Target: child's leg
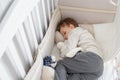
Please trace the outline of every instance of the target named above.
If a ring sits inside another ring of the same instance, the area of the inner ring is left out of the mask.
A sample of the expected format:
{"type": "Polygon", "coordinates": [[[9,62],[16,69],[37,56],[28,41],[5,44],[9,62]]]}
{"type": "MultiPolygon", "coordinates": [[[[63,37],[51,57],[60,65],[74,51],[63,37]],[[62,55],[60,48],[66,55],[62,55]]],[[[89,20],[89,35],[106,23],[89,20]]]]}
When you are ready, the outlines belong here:
{"type": "Polygon", "coordinates": [[[55,80],[67,80],[67,73],[65,67],[61,62],[62,61],[58,61],[58,62],[55,68],[56,71],[55,76],[55,80]]]}
{"type": "Polygon", "coordinates": [[[61,62],[66,68],[67,73],[76,73],[74,74],[78,73],[81,74],[86,74],[91,73],[89,74],[94,74],[96,77],[97,78],[101,76],[103,72],[103,60],[97,55],[91,52],[80,52],[73,58],[66,58],[61,61],[61,62]]]}
{"type": "Polygon", "coordinates": [[[72,74],[68,75],[68,80],[97,80],[95,75],[93,74],[72,74]]]}
{"type": "Polygon", "coordinates": [[[69,74],[68,76],[68,80],[82,80],[78,77],[80,77],[80,74],[69,74]]]}

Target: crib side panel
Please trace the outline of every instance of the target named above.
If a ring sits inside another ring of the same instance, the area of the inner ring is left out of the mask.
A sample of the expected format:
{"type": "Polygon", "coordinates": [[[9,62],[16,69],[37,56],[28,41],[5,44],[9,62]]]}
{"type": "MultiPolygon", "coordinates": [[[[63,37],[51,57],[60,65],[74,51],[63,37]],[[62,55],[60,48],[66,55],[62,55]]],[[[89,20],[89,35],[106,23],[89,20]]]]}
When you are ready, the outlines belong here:
{"type": "MultiPolygon", "coordinates": [[[[52,9],[54,13],[55,6],[54,8],[51,7],[56,5],[54,4],[54,0],[53,0],[52,5],[50,0],[11,0],[12,2],[12,4],[11,4],[2,18],[0,22],[0,71],[0,80],[23,80],[32,66],[33,66],[35,53],[38,47],[38,46],[42,41],[45,35],[47,30],[52,16],[52,12],[51,9],[52,9]],[[50,4],[49,5],[49,6],[46,5],[50,4]]],[[[40,57],[39,61],[37,61],[37,64],[40,63],[39,65],[42,65],[42,58],[40,54],[39,58],[40,57]]],[[[32,78],[30,78],[26,80],[30,80],[32,78]]],[[[36,78],[33,79],[36,80],[36,78]]],[[[1,4],[1,0],[0,2],[1,4]]],[[[35,77],[34,75],[33,77],[35,77]]],[[[33,72],[34,74],[34,71],[33,72]]]]}
{"type": "Polygon", "coordinates": [[[57,8],[54,13],[52,17],[50,22],[49,27],[41,43],[38,48],[37,52],[38,54],[36,60],[34,64],[28,73],[25,78],[25,80],[40,80],[41,79],[42,69],[43,64],[39,63],[42,62],[43,57],[47,56],[45,55],[50,55],[51,53],[52,48],[53,50],[54,40],[55,30],[58,23],[61,18],[61,17],[60,13],[59,8],[57,8]]]}

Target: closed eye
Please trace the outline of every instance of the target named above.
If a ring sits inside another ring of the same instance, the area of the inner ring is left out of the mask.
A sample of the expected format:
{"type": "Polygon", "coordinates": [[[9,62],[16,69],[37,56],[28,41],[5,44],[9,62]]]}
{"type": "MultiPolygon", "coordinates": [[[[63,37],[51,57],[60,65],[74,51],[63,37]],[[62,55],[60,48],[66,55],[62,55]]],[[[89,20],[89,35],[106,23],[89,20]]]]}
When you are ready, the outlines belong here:
{"type": "Polygon", "coordinates": [[[62,33],[65,35],[66,33],[67,32],[62,33]]]}
{"type": "Polygon", "coordinates": [[[66,33],[67,32],[62,32],[63,37],[66,33]]]}

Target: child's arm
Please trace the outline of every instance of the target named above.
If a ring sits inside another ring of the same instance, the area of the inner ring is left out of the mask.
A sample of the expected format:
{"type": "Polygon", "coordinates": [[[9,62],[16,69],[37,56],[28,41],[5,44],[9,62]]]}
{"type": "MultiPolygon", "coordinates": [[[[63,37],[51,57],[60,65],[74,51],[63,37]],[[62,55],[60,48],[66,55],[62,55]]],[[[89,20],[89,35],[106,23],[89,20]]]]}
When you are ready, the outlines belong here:
{"type": "Polygon", "coordinates": [[[81,31],[83,32],[81,33],[79,41],[78,46],[81,46],[82,47],[84,51],[90,51],[96,53],[98,53],[101,57],[102,55],[102,51],[101,53],[100,48],[97,43],[94,37],[86,30],[83,30],[85,31],[81,31]]]}
{"type": "Polygon", "coordinates": [[[82,51],[82,48],[79,46],[78,48],[77,44],[78,46],[79,36],[83,30],[82,28],[76,28],[70,32],[68,36],[68,40],[67,40],[63,42],[58,43],[57,46],[60,50],[61,51],[61,55],[62,54],[66,57],[71,57],[75,56],[78,51],[82,51]]]}
{"type": "Polygon", "coordinates": [[[67,45],[69,49],[70,50],[71,50],[77,47],[78,42],[79,38],[79,35],[77,31],[76,33],[77,29],[77,28],[73,30],[69,33],[68,38],[68,45],[67,45]]]}
{"type": "Polygon", "coordinates": [[[78,48],[77,44],[78,46],[79,36],[81,34],[82,30],[82,28],[81,30],[78,26],[78,28],[76,28],[73,30],[71,30],[73,31],[69,33],[68,40],[68,46],[67,44],[69,51],[66,55],[66,57],[70,57],[70,58],[74,57],[77,53],[78,51],[82,51],[82,48],[79,46],[78,48]]]}

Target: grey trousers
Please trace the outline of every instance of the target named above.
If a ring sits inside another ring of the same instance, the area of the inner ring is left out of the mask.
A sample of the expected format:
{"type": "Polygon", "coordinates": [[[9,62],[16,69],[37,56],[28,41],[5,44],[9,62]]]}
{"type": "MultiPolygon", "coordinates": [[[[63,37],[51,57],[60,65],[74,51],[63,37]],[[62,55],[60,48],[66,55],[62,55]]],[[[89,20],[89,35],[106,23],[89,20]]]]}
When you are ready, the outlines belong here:
{"type": "Polygon", "coordinates": [[[103,61],[99,56],[94,53],[90,52],[78,52],[77,55],[72,58],[67,58],[67,57],[62,60],[58,61],[58,62],[55,68],[56,71],[55,76],[55,80],[96,80],[102,75],[103,71],[103,61]]]}

